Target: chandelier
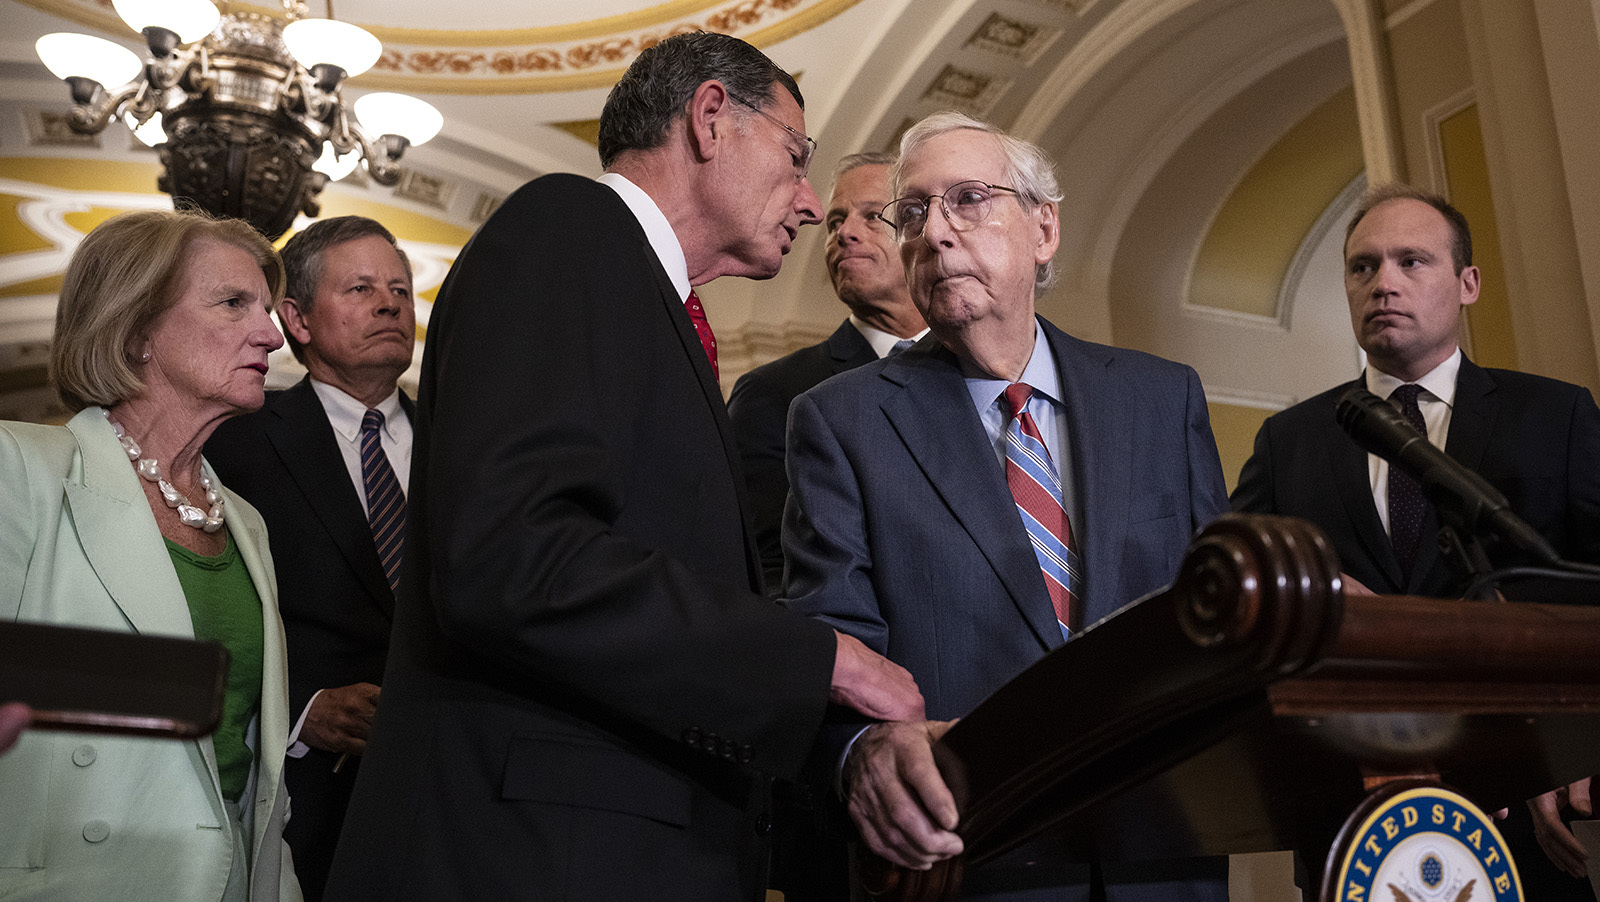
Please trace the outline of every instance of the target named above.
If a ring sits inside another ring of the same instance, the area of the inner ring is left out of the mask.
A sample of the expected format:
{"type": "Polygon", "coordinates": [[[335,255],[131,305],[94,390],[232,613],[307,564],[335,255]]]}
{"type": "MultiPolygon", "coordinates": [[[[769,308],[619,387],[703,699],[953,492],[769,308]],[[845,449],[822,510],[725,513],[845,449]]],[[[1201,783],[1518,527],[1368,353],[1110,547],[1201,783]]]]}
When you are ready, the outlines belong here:
{"type": "Polygon", "coordinates": [[[403,94],[371,93],[354,100],[354,117],[347,111],[341,89],[345,79],[370,69],[383,51],[379,40],[362,28],[330,18],[309,17],[304,0],[283,0],[284,18],[249,12],[220,13],[210,0],[112,0],[116,12],[147,41],[148,58],[143,60],[119,44],[86,35],[55,32],[38,39],[36,51],[51,72],[68,83],[74,105],[68,124],[78,133],[97,134],[118,117],[143,141],[157,148],[164,171],[157,184],[160,190],[214,214],[243,219],[275,241],[301,212],[314,217],[321,210],[317,197],[328,182],[364,165],[372,180],[386,186],[399,182],[398,162],[407,147],[429,141],[442,128],[443,118],[431,104],[403,94]]]}

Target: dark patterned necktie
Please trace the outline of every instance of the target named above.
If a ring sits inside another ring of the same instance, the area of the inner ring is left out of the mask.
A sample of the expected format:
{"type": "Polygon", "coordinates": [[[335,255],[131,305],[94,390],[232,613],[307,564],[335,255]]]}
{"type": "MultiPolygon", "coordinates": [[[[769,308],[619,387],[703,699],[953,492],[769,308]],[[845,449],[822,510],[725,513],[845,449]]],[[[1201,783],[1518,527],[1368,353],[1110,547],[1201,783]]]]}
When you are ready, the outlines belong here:
{"type": "MultiPolygon", "coordinates": [[[[1419,483],[1408,473],[1391,463],[1389,467],[1387,484],[1390,532],[1391,542],[1404,574],[1409,580],[1421,539],[1422,525],[1429,507],[1419,483]]],[[[1414,383],[1399,386],[1390,396],[1390,400],[1396,403],[1408,422],[1426,439],[1427,429],[1417,400],[1422,388],[1414,383]]]]}
{"type": "Polygon", "coordinates": [[[1026,409],[1033,389],[1025,383],[1015,383],[1007,387],[1002,397],[1002,406],[1010,418],[1005,434],[1006,478],[1033,547],[1063,636],[1069,638],[1076,595],[1081,589],[1077,556],[1071,546],[1071,527],[1063,505],[1059,475],[1034,419],[1026,409]]]}
{"type": "Polygon", "coordinates": [[[377,410],[367,409],[361,424],[361,463],[369,520],[379,558],[392,591],[397,591],[404,541],[404,527],[406,500],[393,469],[381,445],[380,432],[384,422],[384,415],[377,410]]]}
{"type": "Polygon", "coordinates": [[[716,341],[699,298],[692,289],[685,304],[703,348],[709,360],[713,373],[714,379],[720,379],[719,372],[716,341]]]}

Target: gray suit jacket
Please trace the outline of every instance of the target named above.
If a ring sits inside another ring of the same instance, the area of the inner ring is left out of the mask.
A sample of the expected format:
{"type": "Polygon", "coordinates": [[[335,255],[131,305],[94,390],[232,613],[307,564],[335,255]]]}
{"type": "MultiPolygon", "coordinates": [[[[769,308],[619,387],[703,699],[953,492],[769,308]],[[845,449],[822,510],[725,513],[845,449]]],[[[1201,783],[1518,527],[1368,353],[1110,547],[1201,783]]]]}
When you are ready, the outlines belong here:
{"type": "MultiPolygon", "coordinates": [[[[919,348],[836,378],[796,399],[791,416],[789,470],[793,494],[784,538],[791,569],[786,592],[791,608],[818,616],[908,668],[919,681],[931,719],[962,716],[1002,683],[1063,642],[1034,553],[952,353],[919,348]]],[[[1084,624],[1089,624],[1170,583],[1192,533],[1226,508],[1226,494],[1200,382],[1190,368],[1137,352],[1080,342],[1040,318],[1059,365],[1074,469],[1069,475],[1085,516],[1073,528],[1084,576],[1084,624]]]]}
{"type": "MultiPolygon", "coordinates": [[[[1036,557],[953,353],[926,343],[897,356],[841,375],[797,398],[791,410],[788,463],[792,494],[785,521],[789,605],[856,637],[912,672],[924,695],[930,719],[963,717],[984,698],[1063,641],[1036,557]]],[[[1191,368],[1142,353],[1082,342],[1041,319],[1060,374],[1073,470],[1062,477],[1071,480],[1084,516],[1072,526],[1084,577],[1084,624],[1090,624],[1171,583],[1193,532],[1226,510],[1226,493],[1201,384],[1191,368]]],[[[1137,867],[1106,875],[1109,898],[1147,901],[1226,899],[1225,859],[1178,863],[1159,875],[1137,867]]],[[[1087,897],[1087,867],[1078,874],[1028,874],[1051,900],[1087,897]]],[[[830,733],[836,750],[842,730],[830,733]]],[[[976,873],[968,888],[980,893],[976,873]]]]}

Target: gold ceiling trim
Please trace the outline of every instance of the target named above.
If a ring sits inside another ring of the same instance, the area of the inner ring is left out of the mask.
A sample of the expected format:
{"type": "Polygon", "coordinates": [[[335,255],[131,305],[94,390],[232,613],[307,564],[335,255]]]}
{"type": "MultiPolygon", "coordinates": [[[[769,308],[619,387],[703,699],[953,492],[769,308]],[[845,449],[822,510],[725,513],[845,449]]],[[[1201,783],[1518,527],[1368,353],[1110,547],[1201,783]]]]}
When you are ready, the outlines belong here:
{"type": "Polygon", "coordinates": [[[131,40],[138,37],[112,9],[108,0],[102,5],[74,0],[15,0],[20,4],[48,14],[64,18],[82,26],[131,40]]]}
{"type": "Polygon", "coordinates": [[[819,0],[808,4],[803,0],[742,0],[699,22],[681,21],[659,31],[610,38],[566,48],[504,48],[494,51],[388,49],[372,70],[352,81],[363,87],[398,91],[470,94],[521,94],[572,91],[611,87],[639,51],[671,35],[699,30],[736,34],[759,48],[770,46],[815,28],[856,5],[861,0],[819,0]],[[741,33],[773,12],[783,13],[803,7],[765,27],[741,33]]]}

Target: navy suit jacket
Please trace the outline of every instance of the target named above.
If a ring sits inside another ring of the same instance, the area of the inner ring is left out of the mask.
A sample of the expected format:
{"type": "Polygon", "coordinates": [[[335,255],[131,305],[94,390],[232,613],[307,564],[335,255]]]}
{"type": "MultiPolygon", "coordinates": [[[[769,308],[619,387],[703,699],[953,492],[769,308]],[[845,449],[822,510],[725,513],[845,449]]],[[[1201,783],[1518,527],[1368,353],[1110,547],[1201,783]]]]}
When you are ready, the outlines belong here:
{"type": "MultiPolygon", "coordinates": [[[[1512,510],[1547,538],[1564,558],[1600,564],[1600,412],[1587,389],[1552,379],[1500,369],[1486,369],[1462,359],[1445,451],[1506,494],[1512,510]]],[[[1231,499],[1235,510],[1302,517],[1322,528],[1340,557],[1343,570],[1376,593],[1450,597],[1464,586],[1432,541],[1438,527],[1436,514],[1429,512],[1412,575],[1405,580],[1372,498],[1367,455],[1337,424],[1334,413],[1340,395],[1364,381],[1358,380],[1327,391],[1266,419],[1231,499]]],[[[1518,562],[1503,549],[1490,548],[1491,561],[1500,566],[1518,562]]]]}
{"type": "Polygon", "coordinates": [[[708,902],[757,899],[766,885],[768,774],[797,774],[824,716],[836,639],[825,626],[791,614],[761,595],[761,577],[743,506],[744,487],[723,399],[688,313],[634,216],[612,188],[578,176],[551,174],[515,191],[465,246],[441,289],[429,328],[418,402],[403,582],[379,712],[328,884],[329,899],[430,900],[570,897],[708,902]]]}
{"type": "MultiPolygon", "coordinates": [[[[262,410],[225,421],[208,442],[204,452],[224,482],[258,508],[268,526],[288,647],[290,711],[295,719],[318,690],[363,682],[382,683],[395,601],[376,552],[371,528],[323,407],[307,377],[288,390],[268,392],[262,410]]],[[[338,754],[313,748],[305,757],[287,759],[285,771],[293,796],[294,813],[286,832],[308,900],[320,899],[360,761],[352,757],[335,773],[338,754]]],[[[402,392],[401,404],[410,416],[414,405],[402,392]]]]}
{"type": "Polygon", "coordinates": [[[786,427],[790,405],[796,397],[830,377],[877,360],[878,356],[861,332],[847,318],[826,341],[796,351],[751,370],[737,380],[730,395],[728,411],[738,443],[751,505],[756,538],[769,593],[777,594],[783,575],[781,522],[789,487],[785,466],[786,427]]]}

